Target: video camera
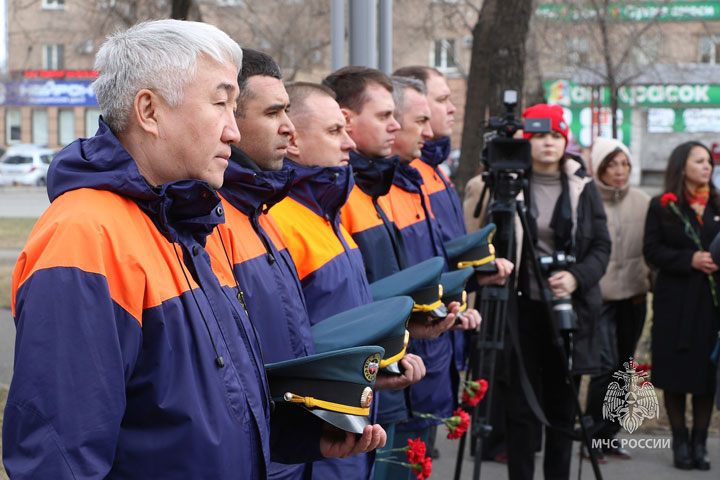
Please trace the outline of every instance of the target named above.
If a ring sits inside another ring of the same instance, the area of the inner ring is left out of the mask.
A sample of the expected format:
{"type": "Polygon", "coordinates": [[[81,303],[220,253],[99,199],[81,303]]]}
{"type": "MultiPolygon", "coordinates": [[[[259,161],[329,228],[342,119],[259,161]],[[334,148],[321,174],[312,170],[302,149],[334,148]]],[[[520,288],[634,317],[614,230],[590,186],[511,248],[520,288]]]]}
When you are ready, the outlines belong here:
{"type": "MultiPolygon", "coordinates": [[[[553,295],[551,301],[552,308],[555,313],[555,319],[558,331],[562,332],[571,331],[576,331],[578,327],[578,322],[577,315],[573,308],[571,295],[559,297],[553,295]]],[[[560,271],[567,270],[571,265],[575,264],[576,258],[572,255],[557,251],[550,255],[538,257],[538,263],[543,274],[547,278],[560,271]]]]}
{"type": "Polygon", "coordinates": [[[529,169],[532,163],[531,150],[529,140],[512,138],[519,129],[531,133],[545,133],[551,131],[551,119],[526,119],[524,125],[521,120],[516,118],[515,113],[518,99],[517,90],[505,90],[503,96],[503,103],[506,109],[505,117],[491,117],[487,124],[487,128],[493,131],[486,142],[486,150],[483,156],[483,162],[489,170],[520,171],[529,169]]]}

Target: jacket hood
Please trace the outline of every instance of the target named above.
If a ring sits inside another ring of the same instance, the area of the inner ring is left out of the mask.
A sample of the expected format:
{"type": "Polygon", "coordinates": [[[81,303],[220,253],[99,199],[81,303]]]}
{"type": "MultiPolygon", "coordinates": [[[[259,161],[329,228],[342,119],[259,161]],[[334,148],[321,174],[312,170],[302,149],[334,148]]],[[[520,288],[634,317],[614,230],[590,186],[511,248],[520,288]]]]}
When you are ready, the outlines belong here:
{"type": "Polygon", "coordinates": [[[60,151],[49,167],[47,178],[48,196],[51,202],[64,193],[83,188],[106,190],[131,199],[151,218],[160,232],[171,242],[179,242],[179,232],[189,233],[204,245],[205,238],[217,224],[225,222],[222,209],[216,210],[220,200],[214,189],[204,181],[192,180],[182,180],[152,187],[140,173],[135,161],[101,119],[96,135],[88,139],[77,139],[60,151]]]}
{"type": "Polygon", "coordinates": [[[393,184],[406,191],[416,193],[421,192],[421,186],[424,182],[421,173],[407,162],[400,162],[396,173],[393,179],[393,184]]]}
{"type": "MultiPolygon", "coordinates": [[[[590,156],[592,165],[593,175],[597,177],[598,169],[603,160],[611,153],[617,151],[622,151],[627,155],[630,165],[632,165],[632,158],[628,147],[618,140],[610,138],[599,137],[595,139],[592,147],[591,156],[590,156]]],[[[599,184],[603,182],[596,182],[599,184]]]]}
{"type": "Polygon", "coordinates": [[[247,216],[256,215],[268,210],[288,195],[295,175],[294,171],[284,164],[282,170],[272,171],[262,171],[245,153],[233,146],[229,164],[224,176],[223,186],[220,190],[221,195],[225,198],[236,208],[247,216]]]}
{"type": "Polygon", "coordinates": [[[399,162],[399,156],[386,157],[366,157],[354,151],[350,151],[350,165],[352,166],[354,181],[357,186],[366,194],[373,198],[377,198],[386,195],[390,190],[399,162]]]}
{"type": "Polygon", "coordinates": [[[451,149],[451,142],[450,137],[444,137],[442,138],[425,141],[421,151],[421,160],[433,167],[436,167],[449,157],[451,149]]]}
{"type": "Polygon", "coordinates": [[[317,214],[328,219],[338,219],[340,208],[345,204],[354,185],[351,166],[325,167],[310,167],[298,164],[286,158],[283,168],[287,168],[295,172],[295,176],[292,185],[289,196],[307,207],[317,214]]]}

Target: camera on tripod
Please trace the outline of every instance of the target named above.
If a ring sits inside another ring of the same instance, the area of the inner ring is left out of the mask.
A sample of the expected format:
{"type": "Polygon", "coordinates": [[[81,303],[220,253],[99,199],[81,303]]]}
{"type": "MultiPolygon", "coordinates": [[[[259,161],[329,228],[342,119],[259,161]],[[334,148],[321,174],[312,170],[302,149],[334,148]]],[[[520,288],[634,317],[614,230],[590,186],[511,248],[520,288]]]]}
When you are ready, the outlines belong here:
{"type": "MultiPolygon", "coordinates": [[[[578,320],[577,315],[572,306],[572,297],[569,295],[558,297],[553,295],[551,301],[552,308],[555,313],[555,319],[557,323],[557,327],[560,332],[571,331],[576,331],[578,328],[578,320]]],[[[559,251],[555,251],[552,255],[542,256],[537,257],[541,272],[547,278],[561,271],[566,270],[576,262],[576,258],[572,255],[559,251]]]]}
{"type": "Polygon", "coordinates": [[[503,103],[506,109],[505,117],[490,117],[487,124],[488,129],[493,131],[486,142],[487,150],[483,156],[483,162],[489,170],[514,171],[522,171],[530,168],[532,162],[530,143],[525,139],[519,139],[513,138],[516,132],[521,129],[529,133],[546,133],[551,131],[551,120],[547,118],[537,119],[538,118],[526,119],[525,123],[515,117],[515,109],[517,105],[517,90],[504,90],[503,103]]]}

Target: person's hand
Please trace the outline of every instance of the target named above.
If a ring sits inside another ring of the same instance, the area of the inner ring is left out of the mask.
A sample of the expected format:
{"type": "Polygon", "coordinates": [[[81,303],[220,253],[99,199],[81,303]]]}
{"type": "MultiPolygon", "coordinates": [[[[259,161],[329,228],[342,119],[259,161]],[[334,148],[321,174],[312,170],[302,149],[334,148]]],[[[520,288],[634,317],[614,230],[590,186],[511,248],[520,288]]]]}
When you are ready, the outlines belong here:
{"type": "Polygon", "coordinates": [[[458,315],[458,319],[462,322],[452,327],[453,330],[476,330],[479,326],[482,320],[480,313],[475,309],[467,309],[466,311],[458,315]]]}
{"type": "Polygon", "coordinates": [[[711,274],[717,271],[719,267],[713,262],[710,252],[701,251],[697,251],[693,254],[691,266],[696,269],[701,271],[706,274],[711,274]]]}
{"type": "Polygon", "coordinates": [[[420,381],[425,376],[426,372],[425,366],[422,358],[414,354],[406,353],[399,363],[401,364],[404,370],[401,375],[386,373],[381,370],[377,375],[374,388],[377,390],[401,390],[420,381]]]}
{"type": "Polygon", "coordinates": [[[324,423],[322,435],[320,439],[320,450],[322,455],[326,458],[344,458],[357,454],[366,453],[375,449],[385,446],[387,435],[383,428],[379,425],[369,425],[365,427],[362,436],[339,429],[327,423],[324,423]]]}
{"type": "Polygon", "coordinates": [[[569,271],[561,271],[549,277],[548,281],[553,293],[554,297],[562,297],[571,295],[576,290],[578,285],[577,280],[569,271]]]}
{"type": "Polygon", "coordinates": [[[496,258],[495,262],[497,269],[497,273],[480,273],[476,274],[477,281],[480,286],[493,285],[503,286],[507,278],[512,272],[514,268],[514,264],[508,260],[503,258],[496,258]]]}
{"type": "Polygon", "coordinates": [[[428,315],[424,321],[419,321],[412,317],[408,323],[407,329],[412,338],[419,338],[430,339],[439,337],[440,335],[454,326],[456,318],[459,313],[460,306],[460,302],[452,302],[447,306],[448,316],[444,319],[440,321],[434,321],[428,315]]]}

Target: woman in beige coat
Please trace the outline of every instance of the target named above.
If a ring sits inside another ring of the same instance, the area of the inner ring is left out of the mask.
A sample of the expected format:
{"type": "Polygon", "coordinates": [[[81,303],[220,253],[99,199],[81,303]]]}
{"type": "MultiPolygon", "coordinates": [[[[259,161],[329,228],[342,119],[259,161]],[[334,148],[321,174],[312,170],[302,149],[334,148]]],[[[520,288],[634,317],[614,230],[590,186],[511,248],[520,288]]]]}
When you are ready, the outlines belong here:
{"type": "Polygon", "coordinates": [[[607,217],[607,224],[612,242],[610,261],[605,274],[600,282],[603,303],[600,322],[600,345],[602,373],[591,377],[588,393],[588,412],[593,418],[598,429],[593,438],[609,441],[603,443],[603,452],[597,451],[598,456],[603,458],[603,453],[617,458],[630,459],[628,452],[612,440],[620,429],[619,424],[602,419],[602,405],[613,371],[626,369],[622,365],[633,357],[643,326],[646,314],[646,295],[649,289],[649,271],[643,256],[643,240],[644,228],[650,197],[643,191],[630,186],[631,156],[627,147],[617,139],[597,138],[592,149],[591,158],[596,184],[600,192],[607,217]]]}

